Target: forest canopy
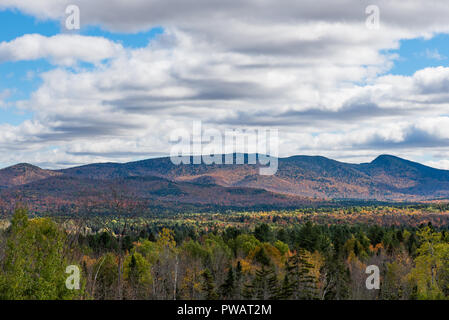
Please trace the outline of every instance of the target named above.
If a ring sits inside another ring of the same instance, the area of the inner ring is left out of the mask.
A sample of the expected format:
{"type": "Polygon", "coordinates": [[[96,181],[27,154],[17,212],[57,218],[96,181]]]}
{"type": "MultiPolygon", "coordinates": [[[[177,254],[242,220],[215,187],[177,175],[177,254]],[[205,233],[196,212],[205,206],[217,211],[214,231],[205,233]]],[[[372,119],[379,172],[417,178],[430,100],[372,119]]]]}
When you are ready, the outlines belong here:
{"type": "Polygon", "coordinates": [[[449,234],[443,220],[429,220],[429,215],[437,213],[419,208],[400,209],[386,207],[338,209],[333,212],[302,211],[274,212],[230,212],[224,215],[206,214],[186,214],[182,219],[178,216],[154,218],[132,217],[125,215],[62,219],[55,217],[38,217],[30,215],[26,209],[19,207],[11,218],[3,221],[0,239],[0,299],[184,299],[188,300],[209,299],[324,299],[445,299],[449,297],[449,234]],[[398,217],[421,217],[421,224],[407,224],[408,219],[394,221],[389,225],[375,223],[376,216],[396,213],[398,217]],[[373,265],[380,269],[380,289],[368,290],[365,283],[367,277],[366,268],[373,265]],[[80,269],[80,290],[68,290],[66,268],[72,264],[80,269]],[[371,223],[352,223],[353,215],[373,216],[371,223]],[[328,223],[337,219],[344,214],[350,223],[328,223]],[[322,214],[333,220],[322,220],[322,214]]]}

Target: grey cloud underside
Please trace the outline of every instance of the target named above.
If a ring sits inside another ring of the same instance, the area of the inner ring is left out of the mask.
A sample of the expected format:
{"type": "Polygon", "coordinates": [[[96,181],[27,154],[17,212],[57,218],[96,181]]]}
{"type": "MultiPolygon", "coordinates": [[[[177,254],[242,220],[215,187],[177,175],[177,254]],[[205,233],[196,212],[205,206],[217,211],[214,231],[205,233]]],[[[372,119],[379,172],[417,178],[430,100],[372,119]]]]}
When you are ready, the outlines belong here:
{"type": "Polygon", "coordinates": [[[80,0],[75,0],[70,2],[85,8],[85,18],[89,21],[101,21],[112,30],[138,30],[142,28],[146,28],[150,25],[183,25],[190,28],[207,23],[212,28],[226,28],[220,22],[233,17],[238,18],[244,16],[247,21],[261,21],[267,23],[278,21],[292,21],[323,20],[327,21],[360,20],[360,12],[364,12],[366,5],[360,2],[346,1],[338,3],[320,0],[295,1],[239,1],[235,0],[223,1],[212,0],[192,1],[179,0],[175,1],[162,0],[158,1],[146,1],[147,5],[134,6],[129,2],[125,5],[118,2],[112,3],[108,2],[110,10],[104,10],[104,4],[100,1],[95,2],[80,0]]]}
{"type": "Polygon", "coordinates": [[[415,127],[411,127],[406,131],[405,135],[401,141],[390,141],[378,136],[374,137],[362,145],[358,146],[359,147],[367,149],[386,149],[409,148],[434,148],[449,147],[449,139],[447,138],[438,137],[437,135],[433,135],[421,129],[415,127]]]}
{"type": "MultiPolygon", "coordinates": [[[[323,63],[316,60],[324,58],[331,52],[335,53],[339,51],[343,51],[346,49],[342,45],[341,39],[337,40],[327,36],[319,37],[321,38],[308,41],[303,41],[297,38],[289,39],[291,40],[273,39],[269,41],[264,41],[261,39],[255,41],[249,37],[245,37],[250,41],[245,41],[245,38],[241,39],[241,42],[237,43],[229,49],[233,51],[249,54],[259,54],[262,52],[265,54],[279,56],[277,55],[289,56],[293,57],[298,55],[304,58],[308,58],[316,61],[312,64],[318,64],[323,63]]],[[[362,23],[359,28],[363,28],[362,23]]],[[[312,62],[307,66],[310,67],[312,62]]]]}
{"type": "Polygon", "coordinates": [[[178,100],[174,99],[162,99],[164,98],[155,99],[149,96],[135,96],[137,97],[130,96],[132,97],[115,100],[106,100],[102,101],[102,105],[112,106],[116,110],[125,110],[123,111],[139,114],[150,114],[153,112],[166,112],[170,108],[176,107],[178,103],[172,103],[173,101],[178,102],[178,100]]]}
{"type": "MultiPolygon", "coordinates": [[[[51,10],[47,10],[47,15],[57,16],[67,3],[72,3],[81,7],[86,23],[101,23],[110,29],[116,31],[134,31],[144,29],[156,25],[175,25],[187,28],[203,28],[206,23],[210,29],[227,28],[219,23],[233,19],[241,19],[252,23],[256,22],[271,23],[283,21],[291,22],[318,21],[343,22],[359,21],[367,6],[373,4],[379,5],[382,11],[382,18],[386,23],[401,25],[410,25],[410,18],[414,17],[413,24],[416,28],[431,24],[437,24],[445,19],[444,15],[445,7],[444,1],[426,1],[426,6],[415,5],[411,2],[379,0],[381,1],[361,1],[343,0],[339,1],[317,0],[305,0],[299,1],[291,0],[269,1],[234,0],[223,1],[213,0],[170,0],[113,2],[109,1],[69,0],[56,3],[51,10]]],[[[38,9],[27,9],[32,12],[38,9]]]]}
{"type": "Polygon", "coordinates": [[[160,152],[128,152],[80,152],[68,151],[67,153],[71,155],[80,156],[99,156],[116,158],[127,157],[138,157],[143,158],[162,157],[167,155],[166,153],[160,152]]]}
{"type": "Polygon", "coordinates": [[[278,93],[261,86],[255,83],[244,82],[235,80],[233,81],[227,81],[215,79],[213,80],[185,80],[183,81],[196,88],[198,88],[199,93],[191,97],[190,100],[235,100],[245,98],[256,98],[260,99],[272,97],[274,94],[278,93]]]}
{"type": "Polygon", "coordinates": [[[79,119],[80,123],[69,125],[59,125],[52,127],[52,132],[48,133],[44,133],[36,135],[36,138],[42,141],[69,141],[75,138],[104,137],[114,137],[122,135],[126,137],[130,130],[135,130],[139,126],[123,123],[108,123],[91,121],[87,124],[81,123],[82,119],[79,119]]]}
{"type": "MultiPolygon", "coordinates": [[[[442,81],[435,83],[435,82],[430,85],[421,85],[419,88],[419,93],[425,95],[437,94],[442,93],[448,94],[449,92],[449,79],[443,79],[442,81]]],[[[448,96],[445,96],[446,100],[445,100],[447,103],[448,96]]]]}
{"type": "Polygon", "coordinates": [[[372,103],[361,103],[346,105],[341,109],[334,111],[330,110],[312,109],[301,111],[292,110],[278,114],[265,112],[257,112],[253,114],[242,112],[238,112],[236,116],[224,119],[220,119],[220,123],[226,123],[234,125],[272,126],[289,126],[294,125],[311,126],[315,126],[323,122],[338,122],[347,123],[364,120],[371,120],[374,118],[387,118],[404,115],[408,115],[417,110],[407,109],[391,109],[381,108],[377,105],[372,103]]]}
{"type": "Polygon", "coordinates": [[[128,112],[163,112],[186,104],[197,103],[211,103],[207,107],[213,107],[212,103],[217,100],[230,101],[243,101],[247,99],[252,99],[256,100],[263,99],[272,99],[280,94],[280,90],[269,90],[262,86],[255,83],[238,81],[208,80],[182,79],[179,84],[196,92],[195,94],[186,96],[181,98],[177,97],[168,97],[160,95],[130,95],[126,98],[115,100],[109,100],[102,101],[103,104],[112,106],[118,110],[124,110],[128,112]]]}

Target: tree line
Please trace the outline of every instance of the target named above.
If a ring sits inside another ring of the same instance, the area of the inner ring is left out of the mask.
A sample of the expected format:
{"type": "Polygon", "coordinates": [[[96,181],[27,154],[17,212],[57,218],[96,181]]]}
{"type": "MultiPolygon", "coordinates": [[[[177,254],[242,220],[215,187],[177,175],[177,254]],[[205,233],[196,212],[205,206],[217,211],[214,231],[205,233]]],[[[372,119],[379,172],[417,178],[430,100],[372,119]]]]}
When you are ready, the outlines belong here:
{"type": "Polygon", "coordinates": [[[338,300],[351,299],[445,299],[449,297],[449,235],[446,230],[434,228],[431,224],[414,227],[387,227],[375,225],[339,225],[306,223],[283,226],[261,223],[249,228],[224,227],[220,229],[196,228],[181,224],[171,228],[150,224],[136,228],[128,219],[115,230],[104,229],[86,233],[84,228],[71,228],[48,217],[30,218],[26,209],[18,208],[12,218],[10,225],[0,233],[0,299],[215,299],[334,299],[338,300]],[[80,290],[71,290],[66,287],[66,268],[70,265],[78,266],[81,274],[80,290]],[[370,265],[377,265],[380,271],[380,289],[368,290],[365,284],[367,276],[365,268],[370,265]]]}

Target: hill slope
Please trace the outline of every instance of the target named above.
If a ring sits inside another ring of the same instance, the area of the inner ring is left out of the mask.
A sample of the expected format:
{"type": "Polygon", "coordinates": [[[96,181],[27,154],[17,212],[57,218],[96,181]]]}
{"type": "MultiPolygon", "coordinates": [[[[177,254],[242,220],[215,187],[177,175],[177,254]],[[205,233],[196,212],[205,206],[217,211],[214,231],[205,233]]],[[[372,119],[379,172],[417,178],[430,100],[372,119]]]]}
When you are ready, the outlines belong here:
{"type": "Polygon", "coordinates": [[[26,164],[21,164],[0,170],[0,200],[9,201],[19,194],[25,199],[41,207],[53,203],[73,204],[89,197],[101,198],[110,193],[113,188],[128,190],[137,198],[148,200],[162,207],[181,207],[186,204],[194,206],[254,207],[258,206],[289,207],[333,199],[393,200],[404,201],[425,200],[449,198],[449,171],[436,169],[396,157],[382,154],[370,163],[356,164],[349,164],[318,156],[296,156],[279,159],[278,170],[274,176],[259,176],[259,165],[207,165],[203,163],[190,165],[174,165],[169,158],[160,158],[121,164],[115,163],[94,164],[57,171],[45,170],[26,164]]]}
{"type": "Polygon", "coordinates": [[[318,156],[295,156],[287,158],[280,158],[277,173],[273,176],[261,176],[258,172],[258,165],[207,165],[203,164],[195,165],[173,165],[169,158],[160,158],[122,164],[98,164],[63,170],[63,174],[96,179],[101,178],[108,179],[120,177],[139,176],[157,176],[176,181],[190,181],[202,184],[216,184],[227,187],[234,186],[242,187],[259,188],[275,192],[309,197],[328,198],[393,200],[416,200],[449,197],[449,171],[436,169],[396,157],[387,155],[381,155],[370,163],[358,164],[349,164],[318,156]]]}
{"type": "Polygon", "coordinates": [[[0,170],[0,188],[4,188],[21,185],[48,178],[54,176],[58,176],[62,174],[62,173],[54,171],[41,169],[41,168],[28,164],[18,164],[13,166],[6,168],[0,170]]]}

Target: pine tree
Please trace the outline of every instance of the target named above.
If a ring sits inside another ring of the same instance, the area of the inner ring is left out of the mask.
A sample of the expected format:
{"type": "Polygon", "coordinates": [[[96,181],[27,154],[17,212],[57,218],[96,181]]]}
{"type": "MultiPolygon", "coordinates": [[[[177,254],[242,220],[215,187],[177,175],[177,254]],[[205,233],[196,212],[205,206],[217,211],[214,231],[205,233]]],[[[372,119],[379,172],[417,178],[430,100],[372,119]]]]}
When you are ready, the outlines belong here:
{"type": "Polygon", "coordinates": [[[220,295],[225,299],[231,299],[234,297],[235,293],[235,282],[234,273],[232,267],[233,266],[230,266],[228,272],[227,277],[225,281],[220,287],[220,295]]]}
{"type": "Polygon", "coordinates": [[[205,298],[208,300],[216,300],[218,299],[218,295],[215,289],[215,285],[214,282],[213,277],[209,269],[205,269],[202,274],[204,281],[202,288],[202,289],[205,294],[205,298]]]}
{"type": "Polygon", "coordinates": [[[259,300],[268,300],[277,299],[279,290],[277,277],[273,266],[268,268],[263,265],[262,268],[256,271],[256,275],[251,284],[245,284],[243,296],[247,299],[251,299],[255,298],[259,300]]]}
{"type": "Polygon", "coordinates": [[[242,297],[242,282],[243,278],[242,267],[240,260],[237,263],[236,269],[235,272],[235,288],[236,298],[239,299],[242,297]]]}
{"type": "Polygon", "coordinates": [[[129,280],[132,287],[136,287],[138,285],[139,281],[139,272],[134,254],[133,254],[131,258],[131,261],[129,265],[129,280]]]}
{"type": "Polygon", "coordinates": [[[253,299],[254,295],[254,288],[252,283],[245,283],[242,292],[242,297],[247,300],[253,299]]]}
{"type": "Polygon", "coordinates": [[[287,273],[292,282],[292,285],[295,289],[293,293],[293,298],[296,300],[308,300],[317,299],[317,286],[315,277],[311,274],[311,270],[314,266],[307,261],[306,251],[300,248],[297,253],[289,259],[289,263],[287,273]]]}
{"type": "MultiPolygon", "coordinates": [[[[281,285],[278,291],[277,298],[281,300],[287,300],[291,298],[294,292],[296,285],[296,281],[292,280],[290,274],[287,272],[285,275],[281,285]]],[[[291,270],[288,260],[286,263],[286,271],[291,270]]]]}

